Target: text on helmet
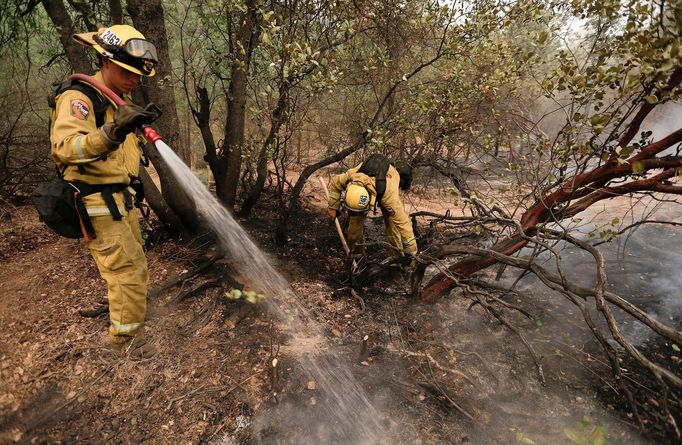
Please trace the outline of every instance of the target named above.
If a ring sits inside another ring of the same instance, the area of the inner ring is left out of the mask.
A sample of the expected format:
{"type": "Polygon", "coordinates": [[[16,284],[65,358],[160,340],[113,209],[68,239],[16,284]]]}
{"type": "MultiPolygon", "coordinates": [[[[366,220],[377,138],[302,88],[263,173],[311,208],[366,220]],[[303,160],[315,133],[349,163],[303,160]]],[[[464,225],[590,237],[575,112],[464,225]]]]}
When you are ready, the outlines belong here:
{"type": "Polygon", "coordinates": [[[121,38],[114,33],[114,32],[107,28],[102,34],[100,38],[103,42],[109,45],[116,46],[120,46],[121,42],[121,38]]]}

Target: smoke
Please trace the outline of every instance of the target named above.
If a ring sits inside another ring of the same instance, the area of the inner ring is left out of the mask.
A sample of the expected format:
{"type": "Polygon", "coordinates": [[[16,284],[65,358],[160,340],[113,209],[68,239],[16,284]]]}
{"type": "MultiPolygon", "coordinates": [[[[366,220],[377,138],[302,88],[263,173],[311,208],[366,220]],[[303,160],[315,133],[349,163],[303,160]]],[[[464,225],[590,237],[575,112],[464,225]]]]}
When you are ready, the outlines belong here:
{"type": "MultiPolygon", "coordinates": [[[[682,279],[678,266],[682,263],[682,230],[674,226],[652,224],[637,227],[598,247],[606,259],[609,288],[646,311],[651,316],[665,323],[679,326],[682,315],[682,303],[679,298],[682,279]]],[[[682,208],[672,199],[661,202],[639,196],[614,198],[594,205],[575,217],[580,223],[572,223],[571,234],[589,242],[600,241],[601,236],[620,231],[624,227],[642,220],[682,221],[682,208]]],[[[640,133],[650,131],[649,141],[656,142],[682,127],[682,103],[668,102],[657,107],[642,123],[640,133]]],[[[596,265],[591,255],[567,243],[558,245],[568,279],[583,286],[593,287],[596,281],[596,265]]],[[[640,344],[653,336],[652,331],[637,321],[628,321],[622,326],[626,337],[635,344],[640,344]]],[[[529,276],[526,280],[530,292],[541,284],[529,276]]],[[[545,261],[544,266],[554,270],[553,261],[548,255],[540,259],[545,261]]],[[[673,146],[664,152],[663,156],[674,154],[677,147],[673,146]]],[[[531,253],[527,249],[524,254],[531,253]]]]}
{"type": "Polygon", "coordinates": [[[641,131],[652,131],[652,137],[654,141],[659,140],[682,127],[682,104],[678,102],[667,102],[654,109],[650,115],[646,118],[641,127],[641,131]]]}

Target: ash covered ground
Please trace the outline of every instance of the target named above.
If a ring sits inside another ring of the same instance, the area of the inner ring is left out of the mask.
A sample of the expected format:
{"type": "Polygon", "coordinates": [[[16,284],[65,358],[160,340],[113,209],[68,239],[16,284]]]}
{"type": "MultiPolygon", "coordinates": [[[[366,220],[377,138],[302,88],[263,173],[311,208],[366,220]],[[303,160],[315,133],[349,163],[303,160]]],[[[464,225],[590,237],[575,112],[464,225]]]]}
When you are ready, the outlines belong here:
{"type": "MultiPolygon", "coordinates": [[[[610,443],[666,443],[666,436],[643,436],[637,429],[622,400],[612,395],[609,366],[570,304],[531,281],[521,283],[525,293],[514,302],[535,316],[531,321],[519,315],[513,320],[539,355],[545,382],[541,383],[537,367],[520,338],[472,302],[464,288],[432,305],[417,304],[407,293],[408,283],[400,274],[371,283],[357,291],[365,307],[344,288],[345,264],[334,232],[315,199],[295,217],[298,229],[285,249],[273,247],[270,219],[264,214],[248,223],[249,231],[291,283],[296,295],[319,331],[293,344],[290,329],[263,307],[225,299],[225,291],[237,284],[227,261],[219,262],[208,272],[151,297],[147,331],[160,352],[148,359],[112,355],[106,348],[107,316],[83,317],[78,311],[100,305],[105,289],[83,244],[51,235],[39,222],[31,208],[18,208],[2,227],[0,249],[2,268],[0,359],[0,438],[2,442],[34,443],[311,443],[571,443],[570,432],[603,431],[610,443]],[[363,390],[373,409],[360,414],[351,426],[337,415],[332,394],[349,390],[337,379],[322,383],[305,364],[328,361],[350,373],[363,390]],[[272,359],[278,358],[278,371],[273,378],[272,359]],[[367,425],[372,425],[375,435],[367,435],[367,425]]],[[[202,264],[206,255],[200,246],[181,246],[169,240],[154,239],[147,250],[153,288],[202,264]]],[[[368,223],[368,237],[381,237],[383,226],[380,220],[368,223]]],[[[648,284],[666,279],[670,271],[649,270],[648,284]]],[[[668,350],[658,350],[668,359],[680,356],[668,350]]],[[[662,249],[680,238],[660,240],[662,249]]],[[[636,286],[618,279],[618,286],[636,286]]]]}

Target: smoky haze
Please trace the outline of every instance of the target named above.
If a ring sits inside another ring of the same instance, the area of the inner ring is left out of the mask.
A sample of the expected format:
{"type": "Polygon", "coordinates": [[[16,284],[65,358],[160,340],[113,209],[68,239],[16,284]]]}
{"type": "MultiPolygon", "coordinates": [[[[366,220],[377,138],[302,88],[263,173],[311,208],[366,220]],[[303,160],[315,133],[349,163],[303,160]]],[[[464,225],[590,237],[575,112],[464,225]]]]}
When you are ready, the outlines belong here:
{"type": "MultiPolygon", "coordinates": [[[[544,436],[548,443],[564,443],[560,425],[587,415],[597,424],[608,427],[610,443],[648,443],[605,409],[604,402],[596,398],[588,382],[599,382],[598,373],[608,374],[606,366],[597,366],[598,360],[591,359],[583,366],[576,365],[588,350],[596,356],[601,355],[597,342],[582,320],[580,312],[560,294],[550,290],[530,274],[516,284],[516,289],[538,304],[538,328],[530,340],[542,357],[549,384],[541,389],[530,380],[525,390],[518,389],[513,378],[503,379],[496,383],[498,388],[486,398],[486,407],[533,440],[553,429],[557,435],[544,436]],[[544,424],[543,428],[537,428],[538,421],[544,424]]],[[[682,227],[652,224],[640,226],[598,247],[606,260],[609,289],[646,311],[651,316],[677,329],[682,328],[682,273],[682,227]]],[[[663,202],[637,197],[622,197],[602,202],[576,216],[583,220],[574,227],[578,237],[592,241],[599,239],[593,235],[611,224],[614,231],[640,220],[650,220],[682,222],[682,212],[673,195],[663,202]]],[[[586,252],[565,244],[558,249],[568,279],[584,286],[594,286],[596,279],[595,260],[586,252]]],[[[659,140],[682,127],[682,105],[668,102],[655,110],[642,125],[641,131],[652,131],[651,140],[659,140]]],[[[642,346],[657,335],[644,325],[615,311],[624,335],[637,346],[642,346]]],[[[500,375],[519,376],[504,367],[508,360],[501,351],[497,357],[500,375]]],[[[503,277],[503,283],[511,285],[519,275],[520,271],[508,270],[503,277]]],[[[540,259],[544,266],[553,269],[554,259],[546,257],[540,259]]],[[[483,350],[495,360],[494,355],[486,351],[496,346],[483,346],[483,350]]],[[[677,147],[672,147],[664,155],[674,154],[677,147]]],[[[592,306],[595,320],[601,318],[592,306]]],[[[531,254],[527,248],[522,254],[531,254]]]]}

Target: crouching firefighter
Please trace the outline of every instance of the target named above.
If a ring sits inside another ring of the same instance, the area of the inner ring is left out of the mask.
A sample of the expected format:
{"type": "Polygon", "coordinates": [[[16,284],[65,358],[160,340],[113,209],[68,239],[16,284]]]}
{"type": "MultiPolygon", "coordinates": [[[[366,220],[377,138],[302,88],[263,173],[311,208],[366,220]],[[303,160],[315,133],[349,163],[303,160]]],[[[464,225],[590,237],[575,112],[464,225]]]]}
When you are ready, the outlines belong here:
{"type": "Polygon", "coordinates": [[[407,167],[401,167],[400,173],[385,155],[373,154],[362,163],[332,178],[328,189],[329,193],[328,212],[331,219],[335,219],[340,208],[345,208],[349,213],[350,217],[348,230],[349,246],[353,255],[360,255],[364,253],[364,223],[368,211],[376,212],[377,206],[381,209],[389,245],[388,256],[404,255],[405,252],[416,256],[418,249],[410,219],[405,211],[400,195],[400,190],[408,190],[411,184],[411,170],[407,167]]]}
{"type": "Polygon", "coordinates": [[[77,43],[91,47],[98,53],[99,69],[93,77],[104,84],[125,100],[126,105],[116,108],[93,86],[75,81],[67,81],[57,87],[53,95],[51,115],[51,154],[63,179],[79,190],[86,214],[80,215],[86,243],[102,277],[107,283],[110,320],[109,338],[117,349],[125,348],[141,331],[145,319],[148,282],[148,271],[137,213],[134,208],[135,185],[143,155],[141,137],[136,136],[135,129],[156,119],[158,115],[152,104],[144,109],[132,103],[129,96],[132,89],[140,83],[141,76],[154,76],[154,67],[158,60],[155,47],[135,28],[125,25],[115,25],[95,32],[73,35],[77,43]]]}

